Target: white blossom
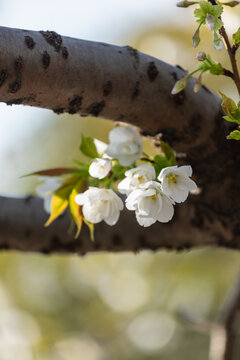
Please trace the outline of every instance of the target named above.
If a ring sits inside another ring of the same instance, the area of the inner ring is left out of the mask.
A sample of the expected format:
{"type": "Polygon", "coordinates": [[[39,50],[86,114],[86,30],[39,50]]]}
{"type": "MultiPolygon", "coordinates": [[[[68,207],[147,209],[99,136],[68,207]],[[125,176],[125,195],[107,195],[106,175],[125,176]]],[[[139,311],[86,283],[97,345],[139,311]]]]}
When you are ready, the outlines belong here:
{"type": "Polygon", "coordinates": [[[175,201],[175,202],[180,203],[185,201],[188,195],[190,190],[196,190],[197,186],[195,182],[189,178],[192,174],[192,170],[191,166],[180,166],[178,169],[178,166],[173,166],[162,169],[157,179],[161,182],[162,190],[165,194],[175,201]]]}
{"type": "Polygon", "coordinates": [[[126,171],[125,174],[126,178],[123,179],[118,185],[118,189],[120,193],[124,194],[129,195],[130,192],[137,188],[142,184],[147,182],[151,180],[155,180],[156,176],[155,170],[153,166],[145,164],[143,164],[137,167],[126,171]]]}
{"type": "Polygon", "coordinates": [[[76,203],[83,206],[82,211],[85,218],[90,222],[95,224],[100,222],[103,220],[109,225],[115,225],[118,220],[120,213],[124,206],[122,200],[110,189],[105,189],[93,187],[88,187],[90,188],[83,193],[76,195],[75,199],[76,203]]]}
{"type": "Polygon", "coordinates": [[[129,195],[126,200],[126,207],[130,210],[135,210],[137,220],[140,225],[147,227],[153,224],[157,221],[162,222],[167,222],[171,220],[173,216],[174,212],[173,206],[174,202],[165,195],[162,191],[161,186],[158,182],[154,181],[150,181],[141,185],[138,189],[132,191],[129,195]]]}
{"type": "Polygon", "coordinates": [[[89,168],[89,173],[92,177],[100,179],[102,179],[107,176],[109,172],[111,169],[111,159],[97,158],[95,159],[94,159],[89,168]]]}
{"type": "Polygon", "coordinates": [[[110,131],[109,136],[109,140],[110,142],[105,152],[111,157],[118,160],[122,166],[128,166],[132,164],[141,157],[143,148],[143,143],[141,138],[135,130],[132,127],[129,126],[125,127],[117,127],[110,131]]]}
{"type": "Polygon", "coordinates": [[[48,213],[52,212],[51,211],[51,202],[54,191],[56,190],[62,185],[63,179],[53,177],[43,176],[45,177],[41,177],[40,180],[42,183],[36,187],[36,191],[37,195],[43,199],[44,203],[44,210],[48,213]]]}

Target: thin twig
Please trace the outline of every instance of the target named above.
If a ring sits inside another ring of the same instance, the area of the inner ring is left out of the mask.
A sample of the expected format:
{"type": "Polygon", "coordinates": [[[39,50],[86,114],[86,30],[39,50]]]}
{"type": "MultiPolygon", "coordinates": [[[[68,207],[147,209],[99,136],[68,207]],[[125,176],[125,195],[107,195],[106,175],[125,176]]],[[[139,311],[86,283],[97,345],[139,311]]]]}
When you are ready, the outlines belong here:
{"type": "MultiPolygon", "coordinates": [[[[233,72],[233,79],[237,88],[239,94],[240,96],[240,78],[236,60],[236,51],[238,47],[234,46],[232,47],[229,40],[226,30],[224,26],[222,26],[219,31],[219,32],[223,39],[225,43],[230,60],[233,72]]],[[[217,5],[216,1],[214,0],[207,0],[213,5],[217,5]]],[[[221,20],[221,17],[218,18],[221,20]]]]}
{"type": "Polygon", "coordinates": [[[230,70],[224,68],[223,67],[224,75],[233,79],[234,79],[234,75],[233,72],[230,71],[230,70]]]}
{"type": "Polygon", "coordinates": [[[235,83],[238,90],[239,96],[240,94],[240,79],[235,53],[236,55],[236,51],[232,51],[232,47],[229,41],[229,39],[224,26],[223,25],[219,31],[225,42],[230,60],[233,72],[233,78],[235,83]]]}

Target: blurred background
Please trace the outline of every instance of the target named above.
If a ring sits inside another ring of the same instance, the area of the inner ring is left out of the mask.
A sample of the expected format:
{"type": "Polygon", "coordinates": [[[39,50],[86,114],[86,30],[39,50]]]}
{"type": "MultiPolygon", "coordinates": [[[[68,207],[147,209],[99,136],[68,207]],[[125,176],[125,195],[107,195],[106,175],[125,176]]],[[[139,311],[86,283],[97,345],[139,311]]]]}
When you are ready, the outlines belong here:
{"type": "MultiPolygon", "coordinates": [[[[201,321],[217,319],[230,288],[240,273],[240,253],[219,249],[200,249],[178,254],[171,252],[142,252],[138,255],[128,254],[92,254],[81,258],[74,256],[52,256],[1,252],[0,257],[0,360],[7,360],[116,360],[154,359],[176,360],[208,360],[209,346],[209,333],[199,331],[184,319],[189,317],[201,321]]],[[[215,60],[221,61],[225,67],[231,68],[223,51],[218,52],[211,47],[211,35],[207,29],[202,29],[201,34],[202,41],[197,49],[192,49],[191,38],[196,28],[193,17],[193,8],[184,9],[176,8],[176,1],[142,0],[87,0],[57,0],[0,0],[0,25],[35,30],[52,30],[68,36],[123,45],[129,45],[172,64],[177,64],[191,72],[196,66],[195,54],[202,49],[209,52],[215,60]]],[[[37,179],[19,179],[23,175],[42,168],[70,165],[73,158],[79,158],[78,149],[81,132],[107,142],[108,133],[112,126],[111,122],[92,118],[81,118],[77,115],[54,115],[51,111],[29,107],[0,104],[0,162],[1,166],[0,193],[4,195],[19,196],[35,193],[37,179]]],[[[230,79],[206,76],[202,79],[209,88],[221,91],[237,99],[237,95],[230,79]]],[[[237,30],[239,23],[240,8],[228,9],[224,14],[224,21],[229,34],[237,30]]]]}

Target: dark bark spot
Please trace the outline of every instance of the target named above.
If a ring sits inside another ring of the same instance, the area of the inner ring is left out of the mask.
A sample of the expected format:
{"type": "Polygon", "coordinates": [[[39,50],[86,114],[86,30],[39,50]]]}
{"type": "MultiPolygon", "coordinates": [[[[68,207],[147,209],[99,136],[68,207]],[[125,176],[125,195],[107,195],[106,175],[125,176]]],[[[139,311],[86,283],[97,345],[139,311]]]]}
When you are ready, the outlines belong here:
{"type": "Polygon", "coordinates": [[[62,57],[65,59],[67,59],[69,54],[67,49],[64,45],[64,47],[62,47],[62,57]]]}
{"type": "Polygon", "coordinates": [[[117,247],[117,246],[121,246],[122,245],[122,241],[121,237],[117,234],[114,234],[112,237],[112,241],[113,245],[117,247]]]}
{"type": "Polygon", "coordinates": [[[122,54],[122,51],[120,50],[117,52],[120,54],[122,54]]]}
{"type": "Polygon", "coordinates": [[[186,74],[187,71],[181,66],[177,64],[176,67],[181,70],[185,72],[186,74]]]}
{"type": "Polygon", "coordinates": [[[3,85],[6,80],[8,76],[7,70],[6,69],[2,69],[4,70],[1,70],[0,75],[0,87],[3,85]]]}
{"type": "Polygon", "coordinates": [[[54,47],[55,51],[58,52],[60,51],[62,44],[62,37],[60,35],[53,31],[40,31],[41,34],[45,39],[50,46],[54,47]]]}
{"type": "Polygon", "coordinates": [[[35,43],[32,37],[28,36],[26,36],[24,37],[26,46],[31,50],[34,48],[35,44],[35,43]]]}
{"type": "Polygon", "coordinates": [[[134,88],[132,95],[132,97],[133,99],[139,96],[140,90],[139,91],[140,83],[141,82],[137,81],[134,88]]]}
{"type": "Polygon", "coordinates": [[[112,91],[112,82],[110,81],[106,81],[103,86],[103,96],[108,96],[112,91]]]}
{"type": "Polygon", "coordinates": [[[55,108],[57,109],[53,109],[53,112],[57,114],[62,114],[64,112],[64,108],[55,108]]]}
{"type": "Polygon", "coordinates": [[[16,74],[16,78],[9,86],[8,92],[12,93],[16,93],[21,87],[21,73],[23,65],[23,60],[21,56],[20,56],[15,60],[14,65],[14,69],[16,74]]]}
{"type": "Polygon", "coordinates": [[[177,73],[174,71],[172,72],[170,72],[170,74],[176,82],[178,79],[177,73]]]}
{"type": "Polygon", "coordinates": [[[27,196],[24,200],[25,203],[28,204],[35,198],[31,195],[29,196],[27,196]]]}
{"type": "Polygon", "coordinates": [[[21,72],[23,65],[23,60],[21,56],[20,56],[15,60],[14,64],[15,68],[15,70],[17,73],[21,72]]]}
{"type": "Polygon", "coordinates": [[[50,56],[47,51],[43,51],[45,52],[42,54],[41,62],[42,61],[43,68],[46,69],[49,67],[51,59],[50,56]]]}
{"type": "Polygon", "coordinates": [[[103,101],[99,102],[93,103],[87,108],[87,112],[92,115],[96,117],[98,116],[103,109],[105,105],[105,102],[103,101]]]}
{"type": "Polygon", "coordinates": [[[69,106],[68,111],[70,114],[74,114],[78,112],[80,110],[82,102],[82,97],[80,96],[75,96],[71,101],[70,99],[68,106],[69,106]]]}
{"type": "Polygon", "coordinates": [[[11,99],[12,100],[6,102],[6,104],[11,106],[12,105],[23,104],[24,102],[28,103],[34,101],[36,99],[36,95],[32,94],[28,97],[17,98],[11,99]]]}
{"type": "Polygon", "coordinates": [[[158,75],[159,73],[159,72],[154,62],[153,61],[149,63],[147,71],[148,77],[150,81],[154,81],[158,75]]]}
{"type": "Polygon", "coordinates": [[[172,95],[172,98],[174,102],[177,106],[179,106],[183,105],[185,98],[185,92],[184,90],[179,93],[172,95]]]}
{"type": "Polygon", "coordinates": [[[9,90],[7,90],[11,93],[16,93],[21,87],[21,78],[17,78],[16,80],[9,85],[9,90]]]}
{"type": "Polygon", "coordinates": [[[13,99],[9,101],[6,102],[6,104],[12,106],[10,105],[16,104],[14,105],[21,104],[22,104],[24,98],[17,98],[13,99]]]}
{"type": "Polygon", "coordinates": [[[131,57],[133,57],[133,58],[135,62],[134,66],[135,68],[136,69],[139,65],[139,55],[137,50],[130,46],[126,46],[126,48],[131,57]]]}

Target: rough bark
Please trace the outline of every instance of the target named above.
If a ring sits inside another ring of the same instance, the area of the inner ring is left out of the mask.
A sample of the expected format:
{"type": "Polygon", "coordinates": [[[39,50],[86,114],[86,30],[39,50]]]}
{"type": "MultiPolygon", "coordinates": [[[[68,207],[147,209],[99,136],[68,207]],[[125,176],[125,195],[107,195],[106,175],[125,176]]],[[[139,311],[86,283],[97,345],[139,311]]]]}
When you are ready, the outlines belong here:
{"type": "Polygon", "coordinates": [[[206,245],[217,245],[240,249],[240,206],[239,195],[240,173],[240,160],[239,143],[226,140],[227,127],[222,117],[219,98],[209,90],[203,87],[197,95],[192,92],[192,81],[183,92],[173,97],[170,92],[175,82],[186,73],[182,69],[169,65],[127,46],[122,47],[79,40],[61,36],[53,32],[45,31],[37,32],[4,28],[0,27],[0,100],[10,104],[23,104],[51,109],[58,113],[67,112],[71,114],[92,115],[119,121],[123,121],[139,126],[144,134],[153,135],[160,133],[179,152],[187,154],[180,162],[192,164],[195,179],[201,190],[201,194],[193,198],[185,204],[178,207],[174,220],[168,224],[157,224],[147,229],[139,228],[135,221],[134,214],[124,213],[118,225],[112,228],[103,224],[97,225],[95,245],[91,243],[84,232],[77,241],[67,234],[67,219],[65,215],[48,229],[42,229],[43,215],[39,201],[33,198],[27,201],[23,200],[1,198],[0,225],[0,243],[2,247],[50,252],[59,251],[70,251],[84,253],[90,250],[131,250],[136,251],[142,248],[155,249],[159,247],[179,248],[206,245]]]}

